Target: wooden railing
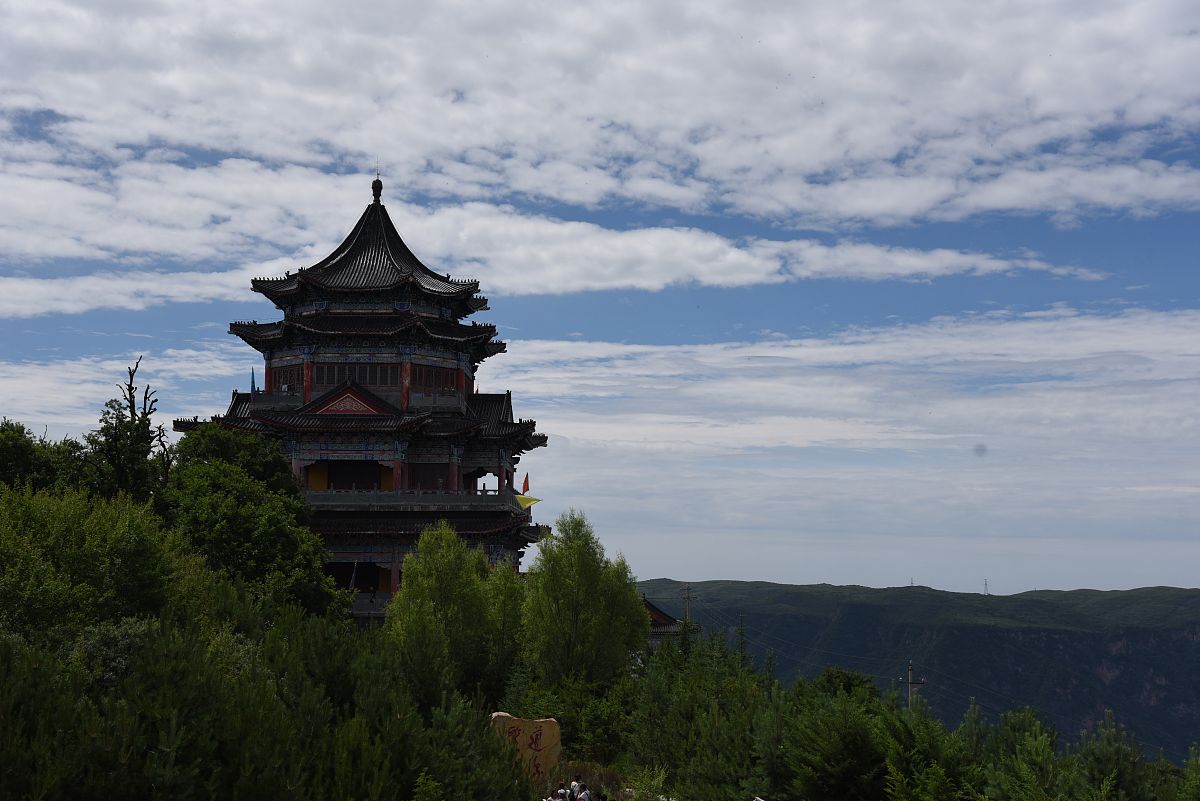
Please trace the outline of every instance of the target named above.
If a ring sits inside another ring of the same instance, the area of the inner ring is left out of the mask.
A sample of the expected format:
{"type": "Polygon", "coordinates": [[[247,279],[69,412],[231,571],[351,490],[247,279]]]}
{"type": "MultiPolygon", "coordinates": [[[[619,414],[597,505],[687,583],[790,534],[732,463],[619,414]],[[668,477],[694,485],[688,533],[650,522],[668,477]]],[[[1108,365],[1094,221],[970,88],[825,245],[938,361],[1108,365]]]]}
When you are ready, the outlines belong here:
{"type": "Polygon", "coordinates": [[[504,508],[521,510],[511,490],[480,489],[476,490],[307,490],[307,499],[314,508],[351,508],[360,509],[375,506],[391,508],[438,508],[470,510],[504,508]]]}

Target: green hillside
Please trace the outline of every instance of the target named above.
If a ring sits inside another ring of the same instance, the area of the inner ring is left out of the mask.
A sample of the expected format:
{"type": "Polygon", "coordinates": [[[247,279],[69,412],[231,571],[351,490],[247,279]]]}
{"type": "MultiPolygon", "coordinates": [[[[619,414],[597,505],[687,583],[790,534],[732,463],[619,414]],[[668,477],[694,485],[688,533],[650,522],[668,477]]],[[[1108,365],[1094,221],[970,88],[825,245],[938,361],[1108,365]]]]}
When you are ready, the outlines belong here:
{"type": "MultiPolygon", "coordinates": [[[[911,658],[916,679],[926,681],[919,691],[943,719],[956,723],[973,697],[990,716],[1018,706],[1035,706],[1046,721],[1066,735],[1092,725],[1109,709],[1148,746],[1177,759],[1185,755],[1188,744],[1200,738],[1200,590],[1158,587],[1124,591],[1035,591],[1012,596],[989,596],[938,591],[925,587],[875,588],[824,585],[796,586],[758,582],[714,581],[691,583],[691,615],[708,631],[727,631],[733,637],[741,621],[751,653],[774,652],[780,678],[789,681],[798,675],[813,676],[831,664],[873,676],[882,687],[900,690],[911,658]]],[[[685,613],[685,584],[667,579],[654,579],[638,584],[649,599],[679,617],[685,613]]]]}

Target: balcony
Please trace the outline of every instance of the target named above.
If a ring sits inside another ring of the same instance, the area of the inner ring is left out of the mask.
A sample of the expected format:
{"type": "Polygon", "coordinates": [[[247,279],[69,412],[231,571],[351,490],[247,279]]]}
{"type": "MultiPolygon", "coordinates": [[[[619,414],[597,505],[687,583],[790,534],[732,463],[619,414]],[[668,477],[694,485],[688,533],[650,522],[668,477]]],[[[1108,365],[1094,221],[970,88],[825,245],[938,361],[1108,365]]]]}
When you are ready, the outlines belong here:
{"type": "Polygon", "coordinates": [[[487,511],[522,511],[511,490],[480,489],[476,490],[310,490],[306,492],[307,499],[314,509],[325,511],[355,511],[359,512],[380,511],[392,512],[401,511],[427,512],[436,511],[462,511],[466,512],[487,511]]]}

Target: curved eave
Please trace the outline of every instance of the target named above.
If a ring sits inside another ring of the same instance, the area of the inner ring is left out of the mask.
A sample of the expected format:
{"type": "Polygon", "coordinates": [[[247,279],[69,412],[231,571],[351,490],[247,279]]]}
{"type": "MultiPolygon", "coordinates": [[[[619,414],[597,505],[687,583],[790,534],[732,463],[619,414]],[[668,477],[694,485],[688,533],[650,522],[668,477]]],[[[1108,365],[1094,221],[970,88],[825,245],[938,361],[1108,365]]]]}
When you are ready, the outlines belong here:
{"type": "Polygon", "coordinates": [[[260,352],[266,352],[271,346],[282,342],[283,338],[282,326],[280,322],[266,324],[239,322],[229,324],[229,333],[238,337],[251,347],[260,352]]]}
{"type": "Polygon", "coordinates": [[[472,297],[479,291],[479,281],[473,280],[460,282],[452,278],[455,285],[445,290],[436,289],[410,275],[388,284],[369,287],[346,287],[330,286],[309,278],[305,269],[291,275],[277,278],[252,278],[251,283],[252,290],[263,295],[278,307],[283,307],[301,296],[302,285],[310,286],[323,293],[334,293],[346,295],[385,294],[399,290],[415,282],[425,293],[448,299],[461,299],[466,301],[467,309],[458,314],[463,317],[488,308],[488,299],[472,297]]]}
{"type": "Polygon", "coordinates": [[[219,420],[213,420],[226,428],[261,434],[276,433],[252,418],[237,418],[227,416],[219,420]]]}
{"type": "Polygon", "coordinates": [[[512,449],[517,453],[522,453],[546,446],[549,438],[544,434],[532,434],[527,436],[512,449]]]}
{"type": "Polygon", "coordinates": [[[481,343],[474,348],[471,355],[474,364],[477,365],[489,357],[506,352],[506,342],[495,340],[481,343]]]}
{"type": "Polygon", "coordinates": [[[503,430],[489,435],[484,438],[502,443],[517,453],[523,453],[527,451],[546,446],[548,442],[548,436],[535,432],[536,424],[532,421],[513,424],[509,424],[503,430]]]}
{"type": "Polygon", "coordinates": [[[293,276],[277,278],[251,278],[251,290],[261,294],[278,306],[285,303],[288,297],[296,294],[298,284],[293,276]]]}
{"type": "Polygon", "coordinates": [[[467,345],[471,347],[472,354],[477,362],[506,349],[505,343],[494,341],[497,331],[493,325],[470,326],[460,333],[439,332],[418,317],[387,328],[352,330],[330,330],[286,320],[266,324],[238,322],[230,324],[229,333],[239,337],[251,347],[261,352],[298,339],[297,334],[319,337],[347,338],[360,337],[394,337],[413,332],[421,334],[429,340],[467,345]]]}
{"type": "Polygon", "coordinates": [[[490,324],[470,326],[462,326],[468,330],[456,333],[440,332],[433,329],[431,325],[421,318],[417,318],[409,327],[420,327],[430,338],[434,339],[464,343],[485,344],[491,342],[498,332],[495,326],[490,324]]]}
{"type": "Polygon", "coordinates": [[[252,415],[251,420],[267,428],[296,433],[352,432],[397,433],[410,432],[419,428],[429,420],[427,415],[412,416],[401,419],[385,419],[372,415],[273,415],[260,413],[252,415]]]}

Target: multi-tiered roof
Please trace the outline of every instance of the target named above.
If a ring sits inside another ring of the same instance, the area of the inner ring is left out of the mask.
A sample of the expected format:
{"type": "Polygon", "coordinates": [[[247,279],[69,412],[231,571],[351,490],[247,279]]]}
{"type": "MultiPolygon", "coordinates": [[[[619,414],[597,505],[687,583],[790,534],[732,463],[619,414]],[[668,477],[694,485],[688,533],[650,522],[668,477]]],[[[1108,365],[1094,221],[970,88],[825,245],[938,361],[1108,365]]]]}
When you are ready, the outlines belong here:
{"type": "MultiPolygon", "coordinates": [[[[326,533],[335,560],[368,548],[381,565],[379,538],[392,538],[393,556],[426,524],[444,517],[483,546],[495,538],[515,554],[541,534],[513,491],[515,465],[524,452],[547,444],[532,420],[514,419],[510,393],[477,393],[474,372],[485,358],[506,351],[494,325],[463,322],[470,314],[489,308],[476,280],[460,280],[430,270],[403,242],[380,199],[383,184],[377,178],[372,186],[374,198],[344,241],[328,256],[312,266],[272,278],[255,278],[251,286],[284,313],[277,322],[233,322],[228,330],[264,355],[266,371],[263,391],[235,392],[225,415],[213,418],[225,426],[276,437],[289,455],[317,513],[313,526],[326,533]],[[485,490],[479,483],[492,474],[499,485],[485,490]],[[352,477],[348,491],[338,483],[337,473],[352,477]]],[[[198,420],[180,420],[176,430],[194,428],[198,420]]]]}

